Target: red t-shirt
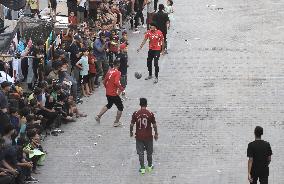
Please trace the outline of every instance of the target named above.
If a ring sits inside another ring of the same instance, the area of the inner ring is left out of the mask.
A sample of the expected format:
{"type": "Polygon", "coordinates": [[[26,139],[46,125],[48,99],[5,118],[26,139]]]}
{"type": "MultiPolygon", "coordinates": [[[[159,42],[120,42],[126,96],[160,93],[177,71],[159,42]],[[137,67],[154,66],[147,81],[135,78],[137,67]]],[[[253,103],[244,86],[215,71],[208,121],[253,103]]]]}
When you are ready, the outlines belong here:
{"type": "Polygon", "coordinates": [[[93,58],[96,62],[96,59],[94,55],[93,54],[89,54],[88,57],[89,69],[89,73],[92,74],[96,74],[96,69],[95,62],[93,63],[91,62],[93,58]]]}
{"type": "Polygon", "coordinates": [[[114,68],[108,71],[104,79],[104,85],[106,89],[106,95],[109,96],[118,96],[118,88],[120,91],[124,91],[124,89],[121,84],[120,81],[121,76],[121,72],[114,68]]]}
{"type": "Polygon", "coordinates": [[[152,50],[160,50],[162,49],[162,45],[163,43],[164,37],[161,31],[160,30],[156,30],[154,31],[148,30],[145,35],[145,38],[148,39],[149,39],[149,49],[152,50]]]}
{"type": "Polygon", "coordinates": [[[155,119],[154,114],[146,109],[140,109],[140,110],[133,113],[132,118],[132,124],[136,124],[136,139],[144,141],[151,140],[153,139],[152,130],[152,124],[154,124],[156,123],[155,119]]]}

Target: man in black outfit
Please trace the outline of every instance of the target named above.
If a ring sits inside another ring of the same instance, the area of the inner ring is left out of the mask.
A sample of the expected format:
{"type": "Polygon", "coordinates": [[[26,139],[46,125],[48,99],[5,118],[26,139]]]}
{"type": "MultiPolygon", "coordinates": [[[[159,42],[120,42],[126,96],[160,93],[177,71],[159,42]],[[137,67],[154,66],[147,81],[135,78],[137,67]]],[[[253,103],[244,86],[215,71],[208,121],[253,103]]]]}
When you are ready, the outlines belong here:
{"type": "Polygon", "coordinates": [[[154,0],[154,9],[156,13],[157,10],[158,0],[154,0]]]}
{"type": "Polygon", "coordinates": [[[135,31],[138,31],[139,19],[141,20],[141,24],[144,25],[145,22],[144,21],[143,11],[144,7],[144,0],[135,0],[134,6],[134,10],[136,13],[134,18],[135,24],[134,22],[135,31]]]}
{"type": "Polygon", "coordinates": [[[261,136],[263,135],[263,128],[259,126],[257,126],[254,131],[255,137],[255,141],[252,142],[248,144],[247,153],[247,157],[249,157],[248,164],[248,179],[251,184],[257,184],[257,180],[259,180],[260,184],[268,184],[269,169],[269,165],[271,161],[271,159],[272,151],[269,142],[267,142],[263,140],[261,140],[261,136]]]}
{"type": "Polygon", "coordinates": [[[76,16],[77,10],[77,0],[67,0],[68,14],[69,16],[70,12],[74,12],[76,16]]]}
{"type": "Polygon", "coordinates": [[[170,23],[170,21],[167,13],[164,12],[164,8],[165,8],[163,4],[159,4],[159,10],[158,12],[154,14],[152,21],[153,23],[154,21],[156,25],[158,30],[159,30],[163,33],[165,45],[165,49],[167,49],[167,36],[166,38],[168,28],[170,23]]]}

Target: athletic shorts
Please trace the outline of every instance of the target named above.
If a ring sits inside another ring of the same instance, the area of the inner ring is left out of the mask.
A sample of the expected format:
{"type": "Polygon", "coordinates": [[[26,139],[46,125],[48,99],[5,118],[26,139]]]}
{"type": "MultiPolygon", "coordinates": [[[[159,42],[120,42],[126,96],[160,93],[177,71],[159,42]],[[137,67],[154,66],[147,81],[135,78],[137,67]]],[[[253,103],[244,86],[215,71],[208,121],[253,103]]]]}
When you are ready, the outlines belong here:
{"type": "Polygon", "coordinates": [[[140,140],[136,139],[136,150],[138,155],[143,154],[146,149],[147,155],[152,155],[153,151],[153,139],[147,141],[143,140],[140,140]]]}
{"type": "Polygon", "coordinates": [[[120,96],[110,96],[106,95],[108,103],[106,106],[109,110],[113,105],[114,103],[119,111],[123,111],[123,109],[124,107],[121,99],[120,96]]]}

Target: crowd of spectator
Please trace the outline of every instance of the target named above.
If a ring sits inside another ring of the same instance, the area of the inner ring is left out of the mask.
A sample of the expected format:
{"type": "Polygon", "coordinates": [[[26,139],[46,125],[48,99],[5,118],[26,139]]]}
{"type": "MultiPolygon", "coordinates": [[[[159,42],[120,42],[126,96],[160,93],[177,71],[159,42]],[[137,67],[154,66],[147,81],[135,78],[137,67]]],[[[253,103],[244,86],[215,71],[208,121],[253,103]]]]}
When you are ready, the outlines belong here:
{"type": "MultiPolygon", "coordinates": [[[[17,40],[22,40],[17,43],[12,42],[9,54],[13,55],[11,62],[0,62],[0,70],[5,72],[15,80],[13,84],[7,81],[1,83],[0,98],[0,176],[0,184],[7,184],[37,182],[32,173],[39,174],[38,167],[42,165],[47,153],[40,143],[49,135],[57,136],[64,132],[60,128],[62,123],[76,122],[77,118],[88,116],[78,109],[77,105],[83,103],[83,99],[92,96],[99,86],[108,70],[113,67],[114,60],[120,60],[121,84],[125,88],[127,84],[128,52],[128,34],[124,26],[129,20],[132,24],[135,17],[133,0],[109,1],[104,0],[97,2],[82,0],[76,2],[67,0],[69,15],[68,20],[69,24],[68,29],[52,36],[45,42],[41,40],[34,43],[31,38],[25,39],[18,36],[17,40]],[[91,10],[96,10],[95,16],[91,10]]],[[[38,14],[38,0],[28,0],[33,14],[38,14]]],[[[56,12],[56,4],[52,1],[52,9],[56,12]]],[[[136,9],[136,14],[142,12],[136,9]]]]}

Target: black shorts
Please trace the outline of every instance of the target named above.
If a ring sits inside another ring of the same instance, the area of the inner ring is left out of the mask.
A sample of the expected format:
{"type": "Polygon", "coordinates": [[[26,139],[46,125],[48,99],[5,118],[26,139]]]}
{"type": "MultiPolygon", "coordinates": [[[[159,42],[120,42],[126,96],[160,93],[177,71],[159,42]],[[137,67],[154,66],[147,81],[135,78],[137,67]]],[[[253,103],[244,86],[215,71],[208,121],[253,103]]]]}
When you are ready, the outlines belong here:
{"type": "Polygon", "coordinates": [[[106,95],[108,103],[106,106],[109,110],[113,105],[114,103],[119,111],[123,111],[124,105],[123,107],[122,101],[120,97],[121,96],[110,96],[106,95]]]}
{"type": "Polygon", "coordinates": [[[89,81],[89,76],[88,75],[82,76],[80,74],[79,79],[81,84],[87,84],[89,81]]]}

